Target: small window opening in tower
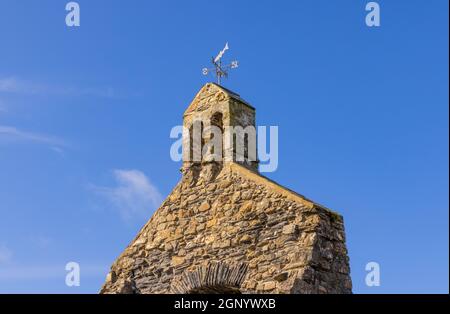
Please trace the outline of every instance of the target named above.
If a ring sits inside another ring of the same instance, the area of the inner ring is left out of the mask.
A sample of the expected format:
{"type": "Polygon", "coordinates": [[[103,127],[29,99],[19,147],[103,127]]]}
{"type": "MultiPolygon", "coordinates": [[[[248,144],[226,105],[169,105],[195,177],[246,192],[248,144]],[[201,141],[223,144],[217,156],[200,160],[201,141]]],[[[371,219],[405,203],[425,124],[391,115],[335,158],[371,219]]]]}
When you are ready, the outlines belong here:
{"type": "MultiPolygon", "coordinates": [[[[210,122],[211,126],[215,126],[215,127],[219,128],[221,136],[222,136],[221,143],[221,153],[220,160],[224,159],[223,158],[224,151],[223,130],[223,115],[221,112],[217,112],[212,115],[211,120],[210,122]]],[[[215,147],[213,146],[212,145],[211,154],[213,155],[217,153],[217,152],[214,151],[215,147]]],[[[212,132],[211,135],[211,141],[214,137],[214,135],[212,132]]]]}
{"type": "Polygon", "coordinates": [[[249,136],[246,132],[244,135],[244,159],[247,163],[248,162],[249,156],[249,136]]]}

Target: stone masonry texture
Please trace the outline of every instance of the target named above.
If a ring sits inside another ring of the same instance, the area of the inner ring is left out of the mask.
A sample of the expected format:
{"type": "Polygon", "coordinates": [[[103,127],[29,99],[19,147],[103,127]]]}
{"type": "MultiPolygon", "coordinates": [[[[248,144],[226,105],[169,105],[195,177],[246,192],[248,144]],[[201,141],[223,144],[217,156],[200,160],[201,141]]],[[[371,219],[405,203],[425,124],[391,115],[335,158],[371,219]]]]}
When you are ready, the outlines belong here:
{"type": "MultiPolygon", "coordinates": [[[[272,293],[331,294],[351,293],[352,285],[342,216],[282,186],[259,174],[255,163],[228,162],[184,163],[181,180],[135,238],[113,264],[100,293],[137,293],[272,293]]],[[[214,113],[214,107],[222,108],[224,124],[239,123],[233,112],[244,104],[235,94],[215,84],[207,83],[193,101],[200,113],[207,112],[207,117],[214,113]]],[[[246,122],[254,123],[254,108],[245,105],[242,111],[251,116],[246,122]]],[[[197,110],[191,105],[186,112],[197,110]]],[[[185,114],[185,122],[190,118],[185,114]]]]}

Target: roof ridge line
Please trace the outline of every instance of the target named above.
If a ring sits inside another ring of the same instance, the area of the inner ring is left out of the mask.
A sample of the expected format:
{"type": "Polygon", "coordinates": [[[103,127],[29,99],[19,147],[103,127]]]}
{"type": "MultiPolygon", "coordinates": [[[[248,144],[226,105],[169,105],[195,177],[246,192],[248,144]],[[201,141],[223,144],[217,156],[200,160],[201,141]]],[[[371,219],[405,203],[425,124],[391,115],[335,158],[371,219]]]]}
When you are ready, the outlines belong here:
{"type": "Polygon", "coordinates": [[[340,214],[318,203],[313,201],[302,195],[288,188],[265,176],[250,170],[243,166],[237,163],[233,162],[229,162],[228,166],[232,171],[236,170],[242,173],[243,172],[254,181],[261,181],[265,184],[268,184],[277,189],[283,194],[289,197],[296,198],[293,200],[298,200],[302,203],[310,207],[311,208],[315,206],[322,209],[334,214],[341,216],[340,214]]]}

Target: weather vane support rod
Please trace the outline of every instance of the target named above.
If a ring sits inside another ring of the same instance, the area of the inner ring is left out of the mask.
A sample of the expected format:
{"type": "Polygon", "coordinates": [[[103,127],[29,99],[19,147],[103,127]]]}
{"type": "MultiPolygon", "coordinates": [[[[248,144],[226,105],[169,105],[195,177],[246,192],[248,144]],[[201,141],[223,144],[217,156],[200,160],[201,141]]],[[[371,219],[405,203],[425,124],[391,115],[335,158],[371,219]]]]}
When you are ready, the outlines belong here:
{"type": "Polygon", "coordinates": [[[212,61],[214,68],[203,68],[202,71],[203,75],[207,75],[211,72],[212,72],[216,75],[217,79],[217,82],[220,86],[221,82],[221,78],[223,77],[227,78],[228,76],[228,71],[231,69],[237,68],[238,66],[238,61],[236,60],[233,61],[229,64],[222,66],[222,60],[221,60],[225,52],[225,51],[229,49],[228,42],[227,42],[224,47],[215,58],[213,56],[212,61]]]}

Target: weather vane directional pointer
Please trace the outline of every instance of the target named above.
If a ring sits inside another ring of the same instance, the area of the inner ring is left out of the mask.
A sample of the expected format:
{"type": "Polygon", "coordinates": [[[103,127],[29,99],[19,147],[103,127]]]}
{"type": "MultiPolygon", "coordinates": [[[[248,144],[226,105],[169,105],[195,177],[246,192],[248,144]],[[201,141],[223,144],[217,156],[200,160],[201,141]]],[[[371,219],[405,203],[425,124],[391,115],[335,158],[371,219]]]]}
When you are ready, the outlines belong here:
{"type": "Polygon", "coordinates": [[[229,49],[228,42],[227,42],[224,47],[215,58],[213,56],[212,61],[214,68],[204,68],[202,69],[202,73],[203,75],[207,75],[211,72],[212,72],[216,75],[217,79],[217,82],[220,86],[221,82],[221,78],[223,77],[227,78],[228,76],[228,71],[231,69],[237,68],[238,66],[238,62],[237,60],[231,61],[231,63],[226,65],[222,65],[222,61],[221,61],[223,54],[224,56],[225,51],[229,49]]]}

